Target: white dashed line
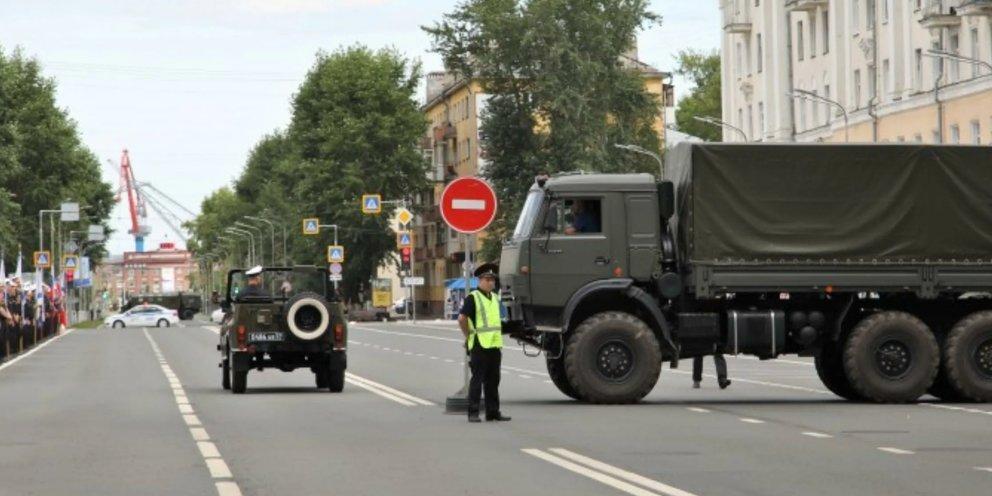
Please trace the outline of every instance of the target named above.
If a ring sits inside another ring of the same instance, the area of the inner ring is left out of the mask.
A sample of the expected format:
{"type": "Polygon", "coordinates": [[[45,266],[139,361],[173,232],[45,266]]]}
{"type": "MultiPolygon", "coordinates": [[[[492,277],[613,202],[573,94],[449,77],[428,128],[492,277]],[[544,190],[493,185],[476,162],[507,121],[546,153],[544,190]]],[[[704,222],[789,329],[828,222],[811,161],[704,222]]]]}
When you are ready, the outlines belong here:
{"type": "Polygon", "coordinates": [[[973,467],[975,470],[980,471],[988,472],[992,473],[992,467],[973,467]]]}
{"type": "Polygon", "coordinates": [[[605,463],[561,448],[550,448],[551,453],[538,449],[523,449],[522,452],[540,459],[624,492],[636,496],[695,496],[694,494],[605,463]]]}
{"type": "Polygon", "coordinates": [[[911,455],[915,454],[915,452],[908,450],[901,449],[892,447],[878,447],[877,449],[881,451],[893,454],[902,455],[911,455]]]}
{"type": "Polygon", "coordinates": [[[748,418],[744,417],[746,418],[741,418],[739,419],[741,422],[753,424],[764,424],[765,422],[761,420],[752,418],[748,418]]]}
{"type": "Polygon", "coordinates": [[[805,436],[824,439],[827,438],[832,438],[833,436],[829,434],[822,433],[818,432],[808,431],[801,433],[805,436]]]}
{"type": "Polygon", "coordinates": [[[202,442],[197,442],[197,446],[201,453],[204,458],[219,458],[220,454],[214,443],[207,441],[200,441],[202,442]]]}
{"type": "Polygon", "coordinates": [[[192,436],[195,441],[208,441],[210,438],[205,429],[201,427],[196,428],[191,428],[190,432],[192,436]]]}
{"type": "Polygon", "coordinates": [[[533,377],[526,375],[521,374],[517,376],[522,379],[530,379],[533,377]]]}
{"type": "Polygon", "coordinates": [[[226,463],[220,458],[207,458],[205,461],[212,478],[218,479],[221,478],[231,478],[232,475],[226,463]]]}
{"type": "Polygon", "coordinates": [[[687,410],[697,413],[710,413],[711,411],[707,409],[698,407],[687,407],[687,410]]]}
{"type": "Polygon", "coordinates": [[[183,415],[184,420],[188,426],[200,426],[202,425],[199,420],[197,416],[192,414],[183,415]]]}
{"type": "Polygon", "coordinates": [[[194,413],[192,406],[187,402],[187,403],[178,404],[178,406],[180,413],[186,414],[190,414],[194,413]]]}

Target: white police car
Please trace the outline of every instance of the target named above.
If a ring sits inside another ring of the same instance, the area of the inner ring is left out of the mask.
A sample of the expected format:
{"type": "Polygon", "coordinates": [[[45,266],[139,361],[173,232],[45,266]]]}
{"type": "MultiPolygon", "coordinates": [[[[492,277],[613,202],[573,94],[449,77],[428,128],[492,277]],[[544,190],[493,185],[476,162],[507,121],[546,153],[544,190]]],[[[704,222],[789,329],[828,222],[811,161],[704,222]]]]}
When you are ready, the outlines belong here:
{"type": "Polygon", "coordinates": [[[104,319],[104,324],[113,328],[136,327],[169,327],[176,324],[180,321],[177,310],[168,309],[158,305],[147,304],[149,305],[138,305],[120,314],[112,315],[104,319]]]}

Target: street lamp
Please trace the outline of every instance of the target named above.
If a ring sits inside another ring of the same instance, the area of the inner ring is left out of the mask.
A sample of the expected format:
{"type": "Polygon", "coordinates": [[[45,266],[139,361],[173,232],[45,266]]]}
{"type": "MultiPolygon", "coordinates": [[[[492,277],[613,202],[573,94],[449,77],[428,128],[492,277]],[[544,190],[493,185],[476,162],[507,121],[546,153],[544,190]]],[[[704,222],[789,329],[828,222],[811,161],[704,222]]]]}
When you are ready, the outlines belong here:
{"type": "MultiPolygon", "coordinates": [[[[244,218],[268,224],[270,229],[270,264],[274,266],[274,253],[275,255],[274,246],[275,232],[274,223],[267,219],[260,217],[246,215],[244,218]]],[[[285,245],[284,248],[285,251],[285,245]]]]}
{"type": "Polygon", "coordinates": [[[263,239],[264,233],[260,227],[240,221],[235,221],[233,224],[242,228],[251,230],[252,232],[257,233],[259,237],[257,247],[260,254],[258,262],[264,264],[264,243],[263,239]]]}
{"type": "Polygon", "coordinates": [[[245,237],[249,240],[249,265],[254,263],[255,259],[256,259],[255,255],[254,240],[253,235],[251,232],[233,227],[229,227],[224,231],[230,234],[245,237]]]}
{"type": "Polygon", "coordinates": [[[971,64],[985,67],[992,73],[992,63],[987,62],[979,59],[964,56],[953,52],[949,52],[940,50],[931,49],[927,51],[927,56],[938,58],[942,58],[965,62],[971,64]]]}
{"type": "Polygon", "coordinates": [[[731,129],[735,131],[740,134],[742,138],[745,143],[749,141],[744,131],[739,128],[721,120],[708,116],[692,116],[693,119],[697,121],[719,127],[726,127],[731,129]]]}
{"type": "Polygon", "coordinates": [[[642,147],[630,144],[613,144],[616,148],[652,157],[654,159],[659,163],[660,178],[664,179],[664,166],[662,158],[657,154],[642,147]]]}
{"type": "Polygon", "coordinates": [[[844,119],[845,139],[845,143],[849,143],[849,119],[847,111],[842,104],[836,101],[806,90],[799,89],[795,89],[792,91],[785,94],[793,98],[829,104],[840,109],[844,119]]]}

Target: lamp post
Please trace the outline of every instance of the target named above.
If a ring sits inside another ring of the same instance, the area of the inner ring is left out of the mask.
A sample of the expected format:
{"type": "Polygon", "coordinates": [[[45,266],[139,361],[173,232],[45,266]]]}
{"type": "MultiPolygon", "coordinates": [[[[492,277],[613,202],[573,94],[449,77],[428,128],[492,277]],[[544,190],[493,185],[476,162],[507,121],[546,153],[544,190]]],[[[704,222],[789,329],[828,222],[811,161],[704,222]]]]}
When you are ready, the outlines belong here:
{"type": "MultiPolygon", "coordinates": [[[[275,265],[274,260],[275,251],[274,250],[275,230],[274,223],[267,219],[260,217],[246,215],[244,218],[268,224],[270,231],[270,264],[274,266],[275,265]]],[[[285,251],[285,243],[284,245],[284,253],[285,251]]],[[[285,253],[284,256],[285,259],[285,253]]]]}
{"type": "Polygon", "coordinates": [[[258,234],[258,243],[256,244],[258,257],[257,263],[264,264],[264,243],[263,239],[264,233],[260,227],[240,221],[235,221],[234,225],[258,234]]]}
{"type": "Polygon", "coordinates": [[[614,145],[616,148],[652,157],[652,158],[658,162],[660,174],[660,178],[664,179],[664,164],[662,158],[658,154],[636,145],[628,144],[618,144],[620,143],[614,145]]]}
{"type": "Polygon", "coordinates": [[[741,135],[743,142],[747,143],[749,141],[747,136],[744,131],[737,127],[716,118],[708,116],[693,116],[692,118],[697,121],[719,127],[726,127],[731,129],[735,131],[741,135]]]}
{"type": "Polygon", "coordinates": [[[248,265],[255,263],[255,259],[254,238],[251,232],[233,227],[229,227],[224,231],[230,234],[247,238],[249,242],[249,261],[248,265]]]}
{"type": "Polygon", "coordinates": [[[845,143],[849,143],[849,116],[844,106],[840,103],[836,101],[806,90],[796,89],[785,94],[795,99],[799,99],[823,103],[834,106],[840,110],[844,119],[845,139],[845,143]]]}
{"type": "Polygon", "coordinates": [[[992,63],[987,62],[976,58],[968,57],[952,52],[930,49],[927,53],[928,56],[965,62],[973,65],[977,65],[985,67],[992,73],[992,63]]]}

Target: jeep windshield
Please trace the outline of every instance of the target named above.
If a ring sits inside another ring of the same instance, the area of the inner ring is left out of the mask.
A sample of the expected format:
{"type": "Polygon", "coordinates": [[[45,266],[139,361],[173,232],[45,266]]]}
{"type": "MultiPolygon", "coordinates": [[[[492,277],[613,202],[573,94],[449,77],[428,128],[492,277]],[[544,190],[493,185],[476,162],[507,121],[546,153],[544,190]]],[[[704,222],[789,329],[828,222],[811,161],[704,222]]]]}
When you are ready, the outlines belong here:
{"type": "Polygon", "coordinates": [[[264,269],[259,276],[260,281],[257,289],[250,289],[249,277],[242,270],[234,271],[230,277],[228,289],[228,299],[232,301],[243,301],[249,299],[261,299],[286,300],[299,293],[308,292],[316,293],[322,296],[326,296],[327,278],[326,271],[314,269],[307,270],[293,269],[264,269]]]}
{"type": "Polygon", "coordinates": [[[534,223],[540,210],[542,200],[545,194],[542,190],[535,189],[529,192],[519,217],[511,239],[518,240],[526,237],[532,234],[534,223]]]}

